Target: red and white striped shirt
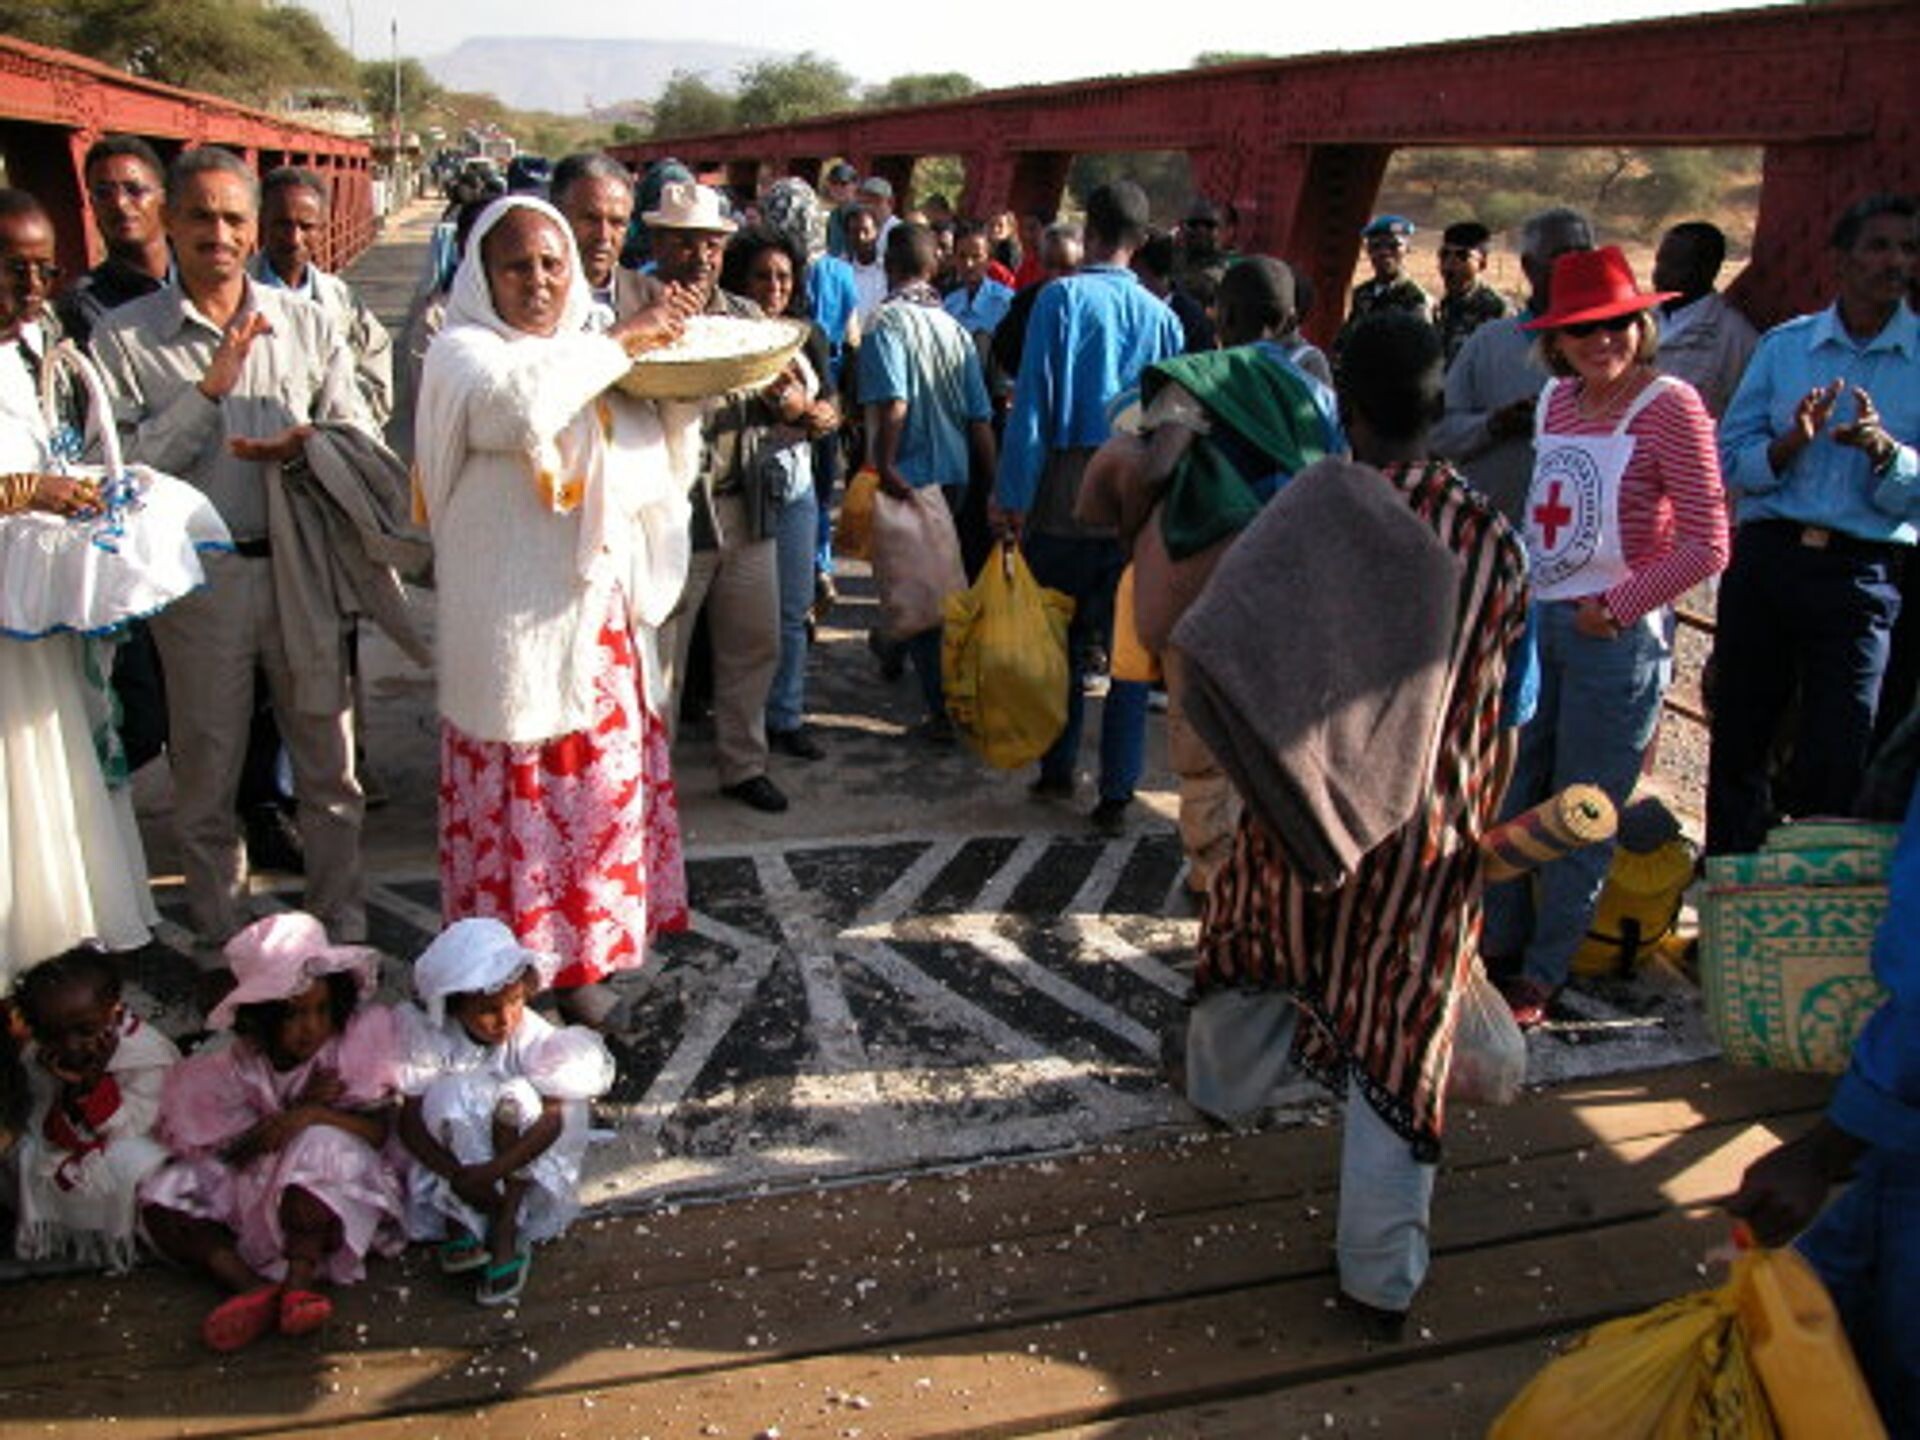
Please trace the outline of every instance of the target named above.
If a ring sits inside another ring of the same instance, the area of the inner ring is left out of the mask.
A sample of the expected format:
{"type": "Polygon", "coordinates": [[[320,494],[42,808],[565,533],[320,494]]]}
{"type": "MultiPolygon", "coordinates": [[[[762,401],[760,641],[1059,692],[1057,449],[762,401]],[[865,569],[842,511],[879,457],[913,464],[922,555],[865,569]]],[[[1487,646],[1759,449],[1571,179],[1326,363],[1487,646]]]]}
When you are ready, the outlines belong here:
{"type": "MultiPolygon", "coordinates": [[[[1714,422],[1692,385],[1670,380],[1626,427],[1636,444],[1620,481],[1618,508],[1622,547],[1631,575],[1604,595],[1609,613],[1623,627],[1670,603],[1729,564],[1730,545],[1726,498],[1719,466],[1714,422]]],[[[1546,428],[1555,434],[1610,435],[1618,422],[1618,414],[1583,420],[1577,409],[1578,381],[1558,380],[1548,401],[1546,428]]]]}

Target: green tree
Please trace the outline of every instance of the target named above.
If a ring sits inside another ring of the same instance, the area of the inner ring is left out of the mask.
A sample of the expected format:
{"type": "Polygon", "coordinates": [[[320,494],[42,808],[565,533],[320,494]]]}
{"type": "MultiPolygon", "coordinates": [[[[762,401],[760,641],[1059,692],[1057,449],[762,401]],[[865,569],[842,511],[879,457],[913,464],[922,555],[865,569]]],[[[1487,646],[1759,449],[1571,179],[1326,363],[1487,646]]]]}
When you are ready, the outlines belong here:
{"type": "Polygon", "coordinates": [[[978,92],[981,86],[967,74],[957,72],[907,74],[894,77],[882,85],[870,88],[865,97],[867,105],[878,108],[936,103],[965,98],[978,92]]]}
{"type": "Polygon", "coordinates": [[[270,104],[295,88],[347,84],[352,74],[352,60],[312,14],[293,6],[274,7],[261,0],[69,0],[57,5],[41,0],[0,0],[0,32],[63,48],[144,77],[253,104],[270,104]]]}
{"type": "Polygon", "coordinates": [[[352,56],[335,40],[322,21],[312,12],[295,5],[281,5],[264,10],[261,23],[288,64],[290,75],[297,85],[310,88],[325,88],[351,92],[358,78],[358,67],[352,56]]]}
{"type": "Polygon", "coordinates": [[[853,108],[855,103],[855,79],[836,63],[809,50],[790,60],[767,60],[748,65],[740,72],[741,87],[735,106],[735,122],[742,126],[779,124],[853,108]]]}
{"type": "Polygon", "coordinates": [[[1208,68],[1245,62],[1273,58],[1268,54],[1263,52],[1221,51],[1202,51],[1194,57],[1191,68],[1208,68]]]}
{"type": "Polygon", "coordinates": [[[658,138],[707,133],[731,128],[736,124],[734,100],[713,86],[701,76],[688,71],[675,71],[655,102],[651,133],[658,138]]]}
{"type": "MultiPolygon", "coordinates": [[[[443,90],[416,58],[404,57],[397,62],[399,81],[399,123],[402,128],[417,128],[427,108],[442,98],[443,90]]],[[[364,61],[359,64],[360,91],[364,105],[380,130],[388,130],[395,124],[395,61],[364,61]]]]}

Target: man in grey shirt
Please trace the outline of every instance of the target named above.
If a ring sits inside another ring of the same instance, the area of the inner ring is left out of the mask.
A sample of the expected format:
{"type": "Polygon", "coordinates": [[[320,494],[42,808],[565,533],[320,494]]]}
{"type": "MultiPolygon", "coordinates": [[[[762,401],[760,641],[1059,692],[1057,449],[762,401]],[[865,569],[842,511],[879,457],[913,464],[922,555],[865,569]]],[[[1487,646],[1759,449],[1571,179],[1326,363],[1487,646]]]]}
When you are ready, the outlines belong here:
{"type": "Polygon", "coordinates": [[[1431,431],[1433,453],[1459,463],[1466,480],[1518,528],[1523,528],[1522,514],[1532,475],[1534,409],[1549,372],[1534,359],[1535,336],[1521,327],[1548,309],[1553,262],[1560,254],[1594,247],[1589,220],[1574,210],[1561,208],[1538,213],[1522,223],[1520,260],[1532,290],[1526,308],[1517,314],[1484,323],[1468,337],[1445,374],[1445,414],[1431,431]]]}
{"type": "Polygon", "coordinates": [[[324,310],[289,293],[255,284],[245,271],[258,231],[259,189],[252,171],[232,152],[206,146],[181,154],[167,175],[166,222],[175,252],[179,284],[126,304],[102,318],[92,350],[107,376],[127,456],[202,488],[230,528],[236,551],[205,555],[208,584],[151,623],[167,676],[176,823],[193,922],[203,944],[217,947],[247,922],[247,868],[233,813],[252,709],[254,668],[264,670],[291,760],[308,876],[306,905],[339,941],[366,935],[359,843],[364,800],[352,766],[349,702],[344,681],[324,695],[295,684],[276,601],[276,567],[300,561],[272,553],[268,495],[287,469],[304,463],[304,441],[315,421],[344,421],[374,433],[356,385],[353,356],[324,310]]]}

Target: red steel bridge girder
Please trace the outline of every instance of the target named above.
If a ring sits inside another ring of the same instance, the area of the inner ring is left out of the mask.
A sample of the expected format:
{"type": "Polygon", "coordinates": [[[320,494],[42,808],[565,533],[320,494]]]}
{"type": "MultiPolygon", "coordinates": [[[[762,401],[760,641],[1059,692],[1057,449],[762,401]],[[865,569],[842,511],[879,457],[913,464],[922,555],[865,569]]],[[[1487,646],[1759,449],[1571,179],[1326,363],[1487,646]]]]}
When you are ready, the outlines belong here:
{"type": "Polygon", "coordinates": [[[73,273],[98,261],[102,252],[86,203],[81,161],[91,144],[108,133],[136,134],[150,141],[163,158],[196,145],[219,144],[234,150],[262,173],[281,164],[301,164],[318,171],[328,182],[332,196],[328,231],[321,246],[322,264],[339,269],[371,243],[374,234],[371,153],[366,143],[222,99],[141,79],[80,56],[0,35],[0,156],[4,156],[8,183],[29,190],[47,207],[55,226],[60,263],[73,273]]]}
{"type": "Polygon", "coordinates": [[[1779,8],[1342,55],[1327,55],[992,92],[941,104],[829,116],[795,124],[621,146],[615,152],[635,168],[668,153],[731,175],[818,174],[818,164],[836,155],[890,179],[904,208],[913,159],[957,154],[967,170],[963,209],[972,214],[1055,209],[1075,154],[1185,150],[1199,191],[1240,211],[1240,248],[1286,255],[1322,282],[1308,329],[1324,339],[1337,325],[1345,300],[1341,283],[1358,260],[1358,235],[1394,149],[1411,146],[1760,146],[1765,166],[1752,262],[1734,287],[1735,298],[1762,325],[1824,302],[1831,280],[1825,240],[1834,218],[1850,201],[1874,190],[1920,191],[1920,144],[1912,84],[1920,69],[1920,7],[1909,0],[1858,0],[1852,4],[1779,8]]]}

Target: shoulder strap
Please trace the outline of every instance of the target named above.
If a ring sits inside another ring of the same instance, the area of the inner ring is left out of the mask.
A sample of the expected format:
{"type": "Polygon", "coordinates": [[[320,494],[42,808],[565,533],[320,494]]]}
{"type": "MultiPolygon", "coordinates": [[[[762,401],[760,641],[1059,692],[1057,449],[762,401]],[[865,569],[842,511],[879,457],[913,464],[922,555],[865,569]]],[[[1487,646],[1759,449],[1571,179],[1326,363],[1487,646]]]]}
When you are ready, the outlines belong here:
{"type": "Polygon", "coordinates": [[[1624,434],[1632,422],[1646,407],[1678,381],[1668,375],[1655,375],[1630,404],[1615,427],[1614,435],[1624,434]]]}
{"type": "Polygon", "coordinates": [[[1552,398],[1565,381],[1559,378],[1551,378],[1543,385],[1536,403],[1534,434],[1537,442],[1538,437],[1547,433],[1547,420],[1552,398]]]}

